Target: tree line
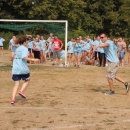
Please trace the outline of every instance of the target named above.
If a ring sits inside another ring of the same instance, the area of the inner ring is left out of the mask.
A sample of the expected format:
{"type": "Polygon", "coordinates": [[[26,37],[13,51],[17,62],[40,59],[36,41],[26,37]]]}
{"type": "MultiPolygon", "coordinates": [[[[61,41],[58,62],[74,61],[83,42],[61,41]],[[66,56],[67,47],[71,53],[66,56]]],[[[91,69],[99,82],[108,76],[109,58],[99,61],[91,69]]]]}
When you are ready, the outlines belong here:
{"type": "Polygon", "coordinates": [[[130,0],[1,0],[0,3],[0,19],[24,19],[33,20],[31,19],[40,20],[68,20],[69,24],[69,31],[82,30],[87,34],[97,34],[102,31],[108,32],[107,33],[111,36],[117,37],[120,36],[127,37],[127,39],[130,35],[130,0]]]}

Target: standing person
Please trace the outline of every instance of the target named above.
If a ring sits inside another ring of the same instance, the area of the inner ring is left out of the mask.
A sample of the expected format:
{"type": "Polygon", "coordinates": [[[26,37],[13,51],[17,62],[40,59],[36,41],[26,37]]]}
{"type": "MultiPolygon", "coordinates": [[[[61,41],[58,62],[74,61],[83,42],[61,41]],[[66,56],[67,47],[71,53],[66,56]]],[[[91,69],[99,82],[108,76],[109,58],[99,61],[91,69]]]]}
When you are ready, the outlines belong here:
{"type": "Polygon", "coordinates": [[[117,56],[117,48],[115,44],[112,42],[114,41],[108,40],[108,35],[106,33],[102,33],[100,36],[101,40],[104,44],[100,44],[100,45],[96,47],[98,48],[104,48],[105,55],[108,61],[108,67],[106,76],[109,84],[110,90],[110,91],[105,94],[110,95],[116,94],[115,93],[113,84],[113,80],[115,79],[120,82],[123,83],[124,87],[125,85],[126,91],[127,93],[129,90],[130,85],[129,83],[124,81],[124,80],[117,76],[116,75],[119,64],[119,60],[117,56]]]}
{"type": "Polygon", "coordinates": [[[48,54],[50,62],[51,60],[52,62],[53,49],[52,40],[53,42],[54,38],[49,39],[51,40],[47,40],[47,49],[46,53],[48,54]]]}
{"type": "Polygon", "coordinates": [[[13,63],[12,74],[12,78],[14,82],[14,86],[12,94],[12,97],[11,104],[14,104],[15,102],[16,93],[17,93],[20,82],[21,79],[25,81],[24,82],[21,89],[20,90],[19,95],[23,97],[23,98],[27,98],[26,97],[23,92],[24,92],[24,91],[28,85],[30,80],[30,74],[29,69],[27,65],[27,61],[30,61],[39,62],[39,59],[36,59],[28,58],[28,48],[26,47],[27,45],[27,41],[25,36],[23,36],[19,38],[16,42],[17,45],[19,42],[20,46],[16,49],[13,63]]]}
{"type": "MultiPolygon", "coordinates": [[[[27,57],[34,58],[33,47],[33,45],[32,36],[29,36],[27,40],[28,40],[27,43],[29,56],[27,57]]],[[[32,63],[32,61],[29,62],[32,63]]]]}
{"type": "Polygon", "coordinates": [[[126,47],[126,43],[125,43],[123,38],[121,37],[120,36],[119,41],[117,45],[118,46],[118,50],[117,54],[118,52],[118,57],[120,62],[120,66],[123,66],[124,64],[124,58],[126,47]]]}
{"type": "Polygon", "coordinates": [[[128,63],[130,66],[130,43],[128,46],[128,63]]]}
{"type": "Polygon", "coordinates": [[[82,46],[83,46],[81,42],[80,43],[80,38],[76,38],[76,42],[74,44],[73,42],[74,50],[74,58],[75,56],[74,67],[78,66],[77,67],[79,68],[81,56],[82,46]]]}
{"type": "Polygon", "coordinates": [[[73,54],[73,46],[74,38],[70,38],[72,39],[67,43],[68,51],[68,61],[69,65],[71,65],[73,54]]]}
{"type": "Polygon", "coordinates": [[[1,55],[4,55],[3,49],[4,51],[3,42],[6,40],[4,39],[3,39],[0,35],[0,45],[1,55]]]}
{"type": "Polygon", "coordinates": [[[41,59],[40,55],[41,45],[40,39],[37,37],[36,37],[34,42],[33,40],[33,47],[34,57],[40,59],[41,59]]]}
{"type": "Polygon", "coordinates": [[[95,65],[96,65],[100,64],[98,63],[98,59],[100,54],[100,49],[98,48],[97,50],[95,49],[98,45],[99,47],[100,41],[100,37],[98,36],[94,37],[96,38],[94,42],[93,41],[94,49],[95,61],[95,65]]]}
{"type": "Polygon", "coordinates": [[[41,45],[41,53],[40,51],[41,55],[41,62],[45,62],[46,60],[46,52],[45,54],[46,48],[46,41],[42,35],[40,39],[41,45]]]}
{"type": "MultiPolygon", "coordinates": [[[[106,65],[106,59],[105,55],[104,50],[103,48],[99,48],[99,53],[98,51],[99,59],[99,63],[98,67],[102,67],[100,66],[105,67],[106,65]]],[[[99,45],[103,44],[101,40],[99,45]]]]}
{"type": "Polygon", "coordinates": [[[53,33],[50,33],[50,34],[47,40],[48,43],[51,42],[52,39],[54,38],[53,33]]]}
{"type": "Polygon", "coordinates": [[[16,40],[16,36],[13,36],[9,43],[10,44],[11,54],[11,60],[13,63],[14,55],[16,50],[19,45],[18,43],[16,46],[15,42],[16,40]]]}
{"type": "Polygon", "coordinates": [[[60,50],[63,46],[63,44],[61,40],[59,39],[57,35],[55,35],[54,38],[53,42],[52,40],[53,50],[53,64],[51,65],[55,65],[56,61],[56,55],[58,59],[58,64],[60,64],[60,60],[61,56],[60,54],[60,50]]]}

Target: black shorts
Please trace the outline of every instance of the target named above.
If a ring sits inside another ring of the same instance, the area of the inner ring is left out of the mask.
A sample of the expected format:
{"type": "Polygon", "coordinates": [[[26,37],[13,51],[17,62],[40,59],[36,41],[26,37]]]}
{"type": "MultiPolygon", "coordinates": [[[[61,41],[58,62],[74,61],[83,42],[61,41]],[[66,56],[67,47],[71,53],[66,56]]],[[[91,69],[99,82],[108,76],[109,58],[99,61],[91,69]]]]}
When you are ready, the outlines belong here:
{"type": "Polygon", "coordinates": [[[2,46],[0,46],[0,47],[4,47],[2,46]]]}
{"type": "Polygon", "coordinates": [[[12,77],[13,81],[18,81],[22,79],[22,80],[26,80],[25,81],[30,79],[30,73],[26,74],[15,75],[14,73],[12,77]]]}

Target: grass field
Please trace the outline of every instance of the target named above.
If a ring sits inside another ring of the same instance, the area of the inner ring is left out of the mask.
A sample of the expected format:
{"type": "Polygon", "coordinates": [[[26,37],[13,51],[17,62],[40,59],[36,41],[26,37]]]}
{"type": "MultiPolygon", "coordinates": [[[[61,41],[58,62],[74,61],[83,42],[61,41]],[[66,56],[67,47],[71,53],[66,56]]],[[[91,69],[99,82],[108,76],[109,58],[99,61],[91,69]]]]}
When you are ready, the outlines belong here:
{"type": "MultiPolygon", "coordinates": [[[[116,94],[112,96],[107,96],[103,93],[109,89],[108,84],[105,76],[107,68],[92,66],[81,65],[80,68],[69,67],[67,68],[63,67],[51,66],[51,62],[47,61],[47,64],[29,65],[31,76],[31,81],[28,87],[25,92],[27,99],[23,99],[17,94],[15,106],[10,104],[11,96],[14,83],[11,79],[11,70],[10,51],[5,51],[5,55],[0,57],[0,85],[1,89],[0,100],[0,130],[130,130],[130,93],[126,94],[125,87],[120,83],[116,81],[114,82],[115,90],[116,94]]],[[[118,76],[120,76],[127,81],[130,81],[130,68],[127,64],[123,67],[119,67],[118,76]]]]}

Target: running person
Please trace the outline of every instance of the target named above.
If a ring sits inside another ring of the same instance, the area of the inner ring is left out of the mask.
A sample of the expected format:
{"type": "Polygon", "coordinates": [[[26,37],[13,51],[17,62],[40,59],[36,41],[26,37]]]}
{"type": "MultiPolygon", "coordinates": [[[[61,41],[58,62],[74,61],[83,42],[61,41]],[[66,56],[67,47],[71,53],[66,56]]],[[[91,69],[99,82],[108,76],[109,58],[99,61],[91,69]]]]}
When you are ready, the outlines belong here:
{"type": "Polygon", "coordinates": [[[119,60],[117,56],[117,48],[116,44],[112,43],[114,42],[110,40],[108,40],[108,35],[104,33],[103,32],[100,36],[101,40],[104,44],[101,44],[95,49],[100,48],[104,48],[104,52],[107,60],[108,60],[108,67],[106,76],[109,84],[110,90],[110,91],[105,94],[110,95],[116,94],[115,93],[113,84],[113,80],[115,79],[120,82],[123,83],[124,87],[125,85],[126,91],[127,93],[129,90],[130,83],[129,85],[129,83],[124,81],[124,80],[117,76],[116,75],[119,64],[119,60]]]}
{"type": "Polygon", "coordinates": [[[30,79],[30,74],[29,69],[27,65],[27,61],[30,61],[39,62],[39,59],[36,59],[28,58],[28,50],[26,46],[27,46],[27,42],[26,37],[23,36],[19,38],[17,42],[16,40],[16,44],[18,44],[19,42],[20,46],[16,49],[13,63],[12,74],[12,78],[14,82],[14,86],[12,94],[12,97],[11,104],[14,104],[15,102],[16,93],[17,93],[20,82],[21,79],[25,81],[24,82],[20,91],[19,94],[21,96],[24,98],[26,98],[26,97],[23,92],[24,92],[25,88],[28,86],[30,79]]]}

